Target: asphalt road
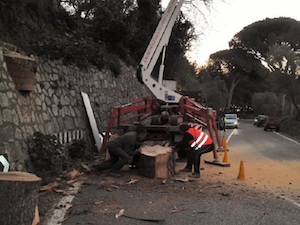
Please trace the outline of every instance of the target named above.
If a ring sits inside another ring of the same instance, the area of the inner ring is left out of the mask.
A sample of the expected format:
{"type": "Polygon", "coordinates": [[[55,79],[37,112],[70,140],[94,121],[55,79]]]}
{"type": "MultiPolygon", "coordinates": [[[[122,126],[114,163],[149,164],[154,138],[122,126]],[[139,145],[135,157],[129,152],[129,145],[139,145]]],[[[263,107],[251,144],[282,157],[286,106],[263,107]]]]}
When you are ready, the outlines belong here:
{"type": "Polygon", "coordinates": [[[300,204],[300,143],[290,139],[280,133],[273,131],[264,131],[264,129],[252,125],[252,121],[242,121],[238,129],[232,130],[227,130],[225,133],[229,150],[229,157],[231,161],[231,166],[224,175],[230,178],[234,171],[238,171],[239,163],[242,159],[244,162],[247,178],[247,183],[264,189],[291,200],[292,201],[300,204]]]}
{"type": "MultiPolygon", "coordinates": [[[[233,148],[239,150],[243,150],[250,154],[258,154],[257,158],[264,157],[269,159],[273,159],[279,161],[300,161],[300,153],[299,155],[300,147],[300,143],[296,143],[286,138],[280,133],[278,133],[273,130],[266,131],[262,128],[252,125],[252,121],[242,121],[238,129],[234,130],[234,134],[231,137],[228,143],[233,148]]],[[[230,134],[233,130],[227,130],[230,134]]],[[[225,135],[228,136],[228,134],[225,135]]]]}
{"type": "MultiPolygon", "coordinates": [[[[298,225],[300,220],[300,145],[285,138],[274,132],[267,132],[252,125],[251,122],[241,121],[239,129],[227,130],[226,134],[230,167],[222,167],[205,163],[203,161],[213,159],[213,155],[209,153],[203,157],[201,166],[205,170],[201,170],[201,178],[196,180],[188,180],[186,173],[177,173],[173,179],[164,180],[141,177],[136,170],[123,170],[121,178],[108,177],[106,173],[98,175],[92,174],[82,176],[80,181],[81,186],[73,201],[56,205],[56,209],[70,207],[65,215],[54,223],[49,221],[41,223],[51,225],[57,224],[70,225],[85,224],[90,225],[97,224],[101,225],[112,224],[118,225],[151,224],[156,222],[144,221],[140,219],[150,219],[165,220],[159,224],[175,225],[212,224],[247,224],[298,225]],[[246,179],[242,181],[237,179],[241,161],[244,161],[246,179]],[[130,218],[122,216],[118,218],[114,217],[121,209],[125,209],[125,215],[134,218],[130,218]]],[[[176,166],[177,171],[185,166],[183,162],[178,162],[176,166]]],[[[221,161],[224,153],[220,152],[218,156],[221,161]]]]}

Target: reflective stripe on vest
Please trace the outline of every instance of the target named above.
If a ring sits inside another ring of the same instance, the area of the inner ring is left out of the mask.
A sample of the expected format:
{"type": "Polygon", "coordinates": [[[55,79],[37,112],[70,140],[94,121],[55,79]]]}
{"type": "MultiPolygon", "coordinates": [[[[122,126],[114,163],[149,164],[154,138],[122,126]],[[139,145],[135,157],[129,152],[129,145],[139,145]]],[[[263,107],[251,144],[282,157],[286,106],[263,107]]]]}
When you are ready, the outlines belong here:
{"type": "Polygon", "coordinates": [[[198,138],[189,146],[194,147],[195,147],[195,151],[196,150],[202,147],[205,143],[210,144],[212,143],[212,141],[210,137],[204,132],[200,132],[200,134],[198,138]]]}
{"type": "Polygon", "coordinates": [[[196,144],[199,143],[199,142],[202,138],[204,134],[204,132],[201,132],[199,136],[191,145],[191,147],[195,147],[196,144]]]}
{"type": "MultiPolygon", "coordinates": [[[[207,140],[208,140],[209,136],[205,134],[205,136],[201,143],[199,144],[198,145],[195,149],[196,150],[202,147],[207,140]]],[[[202,133],[204,133],[203,131],[202,133]]]]}

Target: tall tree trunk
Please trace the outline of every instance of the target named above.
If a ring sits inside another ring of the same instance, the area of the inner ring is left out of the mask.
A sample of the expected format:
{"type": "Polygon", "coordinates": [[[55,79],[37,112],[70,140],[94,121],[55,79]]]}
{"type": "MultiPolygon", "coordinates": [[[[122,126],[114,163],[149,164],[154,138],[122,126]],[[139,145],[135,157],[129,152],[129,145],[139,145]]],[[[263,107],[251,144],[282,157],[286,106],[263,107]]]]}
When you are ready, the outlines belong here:
{"type": "Polygon", "coordinates": [[[226,107],[225,112],[229,112],[231,107],[233,94],[234,90],[237,85],[242,79],[242,74],[241,76],[238,72],[235,77],[233,79],[231,83],[231,84],[228,95],[227,103],[226,107]]]}
{"type": "Polygon", "coordinates": [[[225,112],[230,112],[232,98],[233,96],[234,87],[235,89],[234,80],[231,84],[228,95],[227,103],[225,112]]]}
{"type": "Polygon", "coordinates": [[[291,96],[291,100],[293,105],[296,110],[296,114],[295,117],[296,119],[300,119],[300,109],[295,99],[295,97],[294,92],[291,96]]]}
{"type": "Polygon", "coordinates": [[[280,116],[283,116],[284,114],[285,104],[286,98],[286,94],[282,94],[281,97],[281,109],[280,116]]]}

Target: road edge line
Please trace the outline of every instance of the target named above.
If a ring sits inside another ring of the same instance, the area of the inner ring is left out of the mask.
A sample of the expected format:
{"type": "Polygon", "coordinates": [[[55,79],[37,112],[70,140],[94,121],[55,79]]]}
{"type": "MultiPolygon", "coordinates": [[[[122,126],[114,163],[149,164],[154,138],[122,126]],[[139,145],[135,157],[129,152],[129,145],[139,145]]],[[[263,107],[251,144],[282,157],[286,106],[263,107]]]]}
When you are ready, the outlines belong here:
{"type": "Polygon", "coordinates": [[[300,143],[284,135],[277,132],[275,132],[276,134],[294,143],[300,145],[300,143]]]}

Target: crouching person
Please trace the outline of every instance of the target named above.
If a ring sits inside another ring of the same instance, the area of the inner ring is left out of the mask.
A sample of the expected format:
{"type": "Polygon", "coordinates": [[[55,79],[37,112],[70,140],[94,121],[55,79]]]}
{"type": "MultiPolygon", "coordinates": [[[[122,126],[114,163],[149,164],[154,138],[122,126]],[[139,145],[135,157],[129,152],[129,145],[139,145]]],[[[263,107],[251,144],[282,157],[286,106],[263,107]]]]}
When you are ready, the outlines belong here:
{"type": "Polygon", "coordinates": [[[126,132],[126,133],[112,140],[107,143],[107,149],[110,155],[110,159],[103,162],[93,167],[96,171],[109,170],[113,174],[118,175],[118,171],[119,171],[127,164],[131,163],[133,157],[139,154],[138,150],[141,145],[143,140],[146,138],[147,132],[146,128],[140,124],[134,130],[126,132]]]}

